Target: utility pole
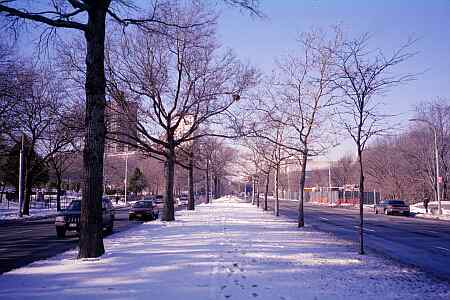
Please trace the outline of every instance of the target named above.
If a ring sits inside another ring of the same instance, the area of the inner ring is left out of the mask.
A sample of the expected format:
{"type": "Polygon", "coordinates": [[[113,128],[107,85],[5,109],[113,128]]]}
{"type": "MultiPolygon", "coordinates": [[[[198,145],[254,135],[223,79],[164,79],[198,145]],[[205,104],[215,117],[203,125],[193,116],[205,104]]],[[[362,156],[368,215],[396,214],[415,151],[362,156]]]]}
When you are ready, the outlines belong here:
{"type": "Polygon", "coordinates": [[[124,188],[124,195],[125,205],[127,205],[127,191],[128,173],[128,147],[125,154],[125,171],[124,188]]]}
{"type": "Polygon", "coordinates": [[[332,185],[331,180],[331,162],[329,162],[328,173],[328,177],[329,187],[331,190],[332,185]]]}
{"type": "Polygon", "coordinates": [[[438,214],[441,215],[442,215],[441,197],[440,192],[440,187],[441,179],[439,171],[439,157],[438,153],[437,136],[437,131],[435,127],[433,125],[434,135],[435,157],[436,163],[436,178],[437,192],[438,210],[438,214]]]}
{"type": "Polygon", "coordinates": [[[24,168],[23,164],[24,144],[24,135],[22,135],[21,141],[21,145],[19,159],[19,192],[19,215],[22,216],[22,209],[24,197],[24,192],[23,188],[24,184],[23,182],[24,176],[23,172],[24,172],[23,168],[24,168]]]}
{"type": "Polygon", "coordinates": [[[125,165],[124,184],[124,200],[127,205],[127,198],[128,200],[127,193],[128,175],[128,156],[136,154],[136,152],[135,151],[131,152],[129,152],[129,148],[127,147],[125,152],[123,152],[115,154],[110,154],[107,156],[112,157],[121,156],[125,156],[125,165]]]}

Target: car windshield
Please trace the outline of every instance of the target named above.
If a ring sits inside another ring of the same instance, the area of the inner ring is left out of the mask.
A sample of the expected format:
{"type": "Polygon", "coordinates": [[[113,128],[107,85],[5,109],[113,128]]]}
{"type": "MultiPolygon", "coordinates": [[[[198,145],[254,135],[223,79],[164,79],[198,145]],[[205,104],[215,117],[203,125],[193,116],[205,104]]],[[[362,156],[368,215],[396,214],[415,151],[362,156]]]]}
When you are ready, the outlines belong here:
{"type": "Polygon", "coordinates": [[[386,202],[388,203],[386,204],[395,205],[405,205],[404,201],[398,200],[390,200],[386,202]]]}
{"type": "Polygon", "coordinates": [[[152,202],[150,201],[140,201],[136,202],[133,206],[135,208],[151,208],[152,206],[152,202]]]}
{"type": "Polygon", "coordinates": [[[76,211],[80,211],[81,209],[81,201],[79,200],[75,200],[71,202],[67,208],[67,210],[76,211]]]}

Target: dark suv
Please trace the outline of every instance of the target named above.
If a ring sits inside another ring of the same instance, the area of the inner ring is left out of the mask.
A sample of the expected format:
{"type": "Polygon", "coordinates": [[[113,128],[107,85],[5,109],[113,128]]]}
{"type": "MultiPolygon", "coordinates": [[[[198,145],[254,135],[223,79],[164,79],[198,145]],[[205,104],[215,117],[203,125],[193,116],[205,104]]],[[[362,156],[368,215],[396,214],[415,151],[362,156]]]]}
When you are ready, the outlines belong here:
{"type": "MultiPolygon", "coordinates": [[[[66,209],[57,216],[56,217],[55,222],[57,237],[61,238],[65,237],[67,231],[75,231],[79,233],[80,227],[81,200],[73,200],[66,209]]],[[[102,198],[102,212],[103,228],[105,228],[107,233],[112,233],[114,220],[114,213],[112,204],[110,200],[106,198],[102,198]]]]}

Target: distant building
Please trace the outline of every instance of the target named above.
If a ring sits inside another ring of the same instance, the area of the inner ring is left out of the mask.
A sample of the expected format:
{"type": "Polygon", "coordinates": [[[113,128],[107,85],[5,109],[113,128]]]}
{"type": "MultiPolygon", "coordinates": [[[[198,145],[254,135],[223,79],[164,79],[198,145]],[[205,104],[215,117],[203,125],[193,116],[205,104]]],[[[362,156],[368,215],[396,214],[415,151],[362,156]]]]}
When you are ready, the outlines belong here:
{"type": "Polygon", "coordinates": [[[125,152],[128,148],[129,144],[133,145],[138,134],[137,129],[137,125],[138,105],[137,101],[129,100],[125,98],[124,93],[121,93],[112,100],[107,103],[106,113],[107,131],[106,152],[109,153],[125,152]]]}

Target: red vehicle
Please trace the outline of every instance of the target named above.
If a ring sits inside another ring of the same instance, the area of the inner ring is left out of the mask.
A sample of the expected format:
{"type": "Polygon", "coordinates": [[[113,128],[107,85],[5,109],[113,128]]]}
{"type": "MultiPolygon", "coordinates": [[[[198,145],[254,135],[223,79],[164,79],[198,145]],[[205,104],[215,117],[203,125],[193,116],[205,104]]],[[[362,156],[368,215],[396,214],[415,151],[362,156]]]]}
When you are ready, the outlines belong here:
{"type": "Polygon", "coordinates": [[[157,206],[154,202],[153,200],[140,200],[133,204],[133,205],[129,211],[129,220],[149,220],[149,221],[158,219],[159,215],[159,210],[157,206]]]}

